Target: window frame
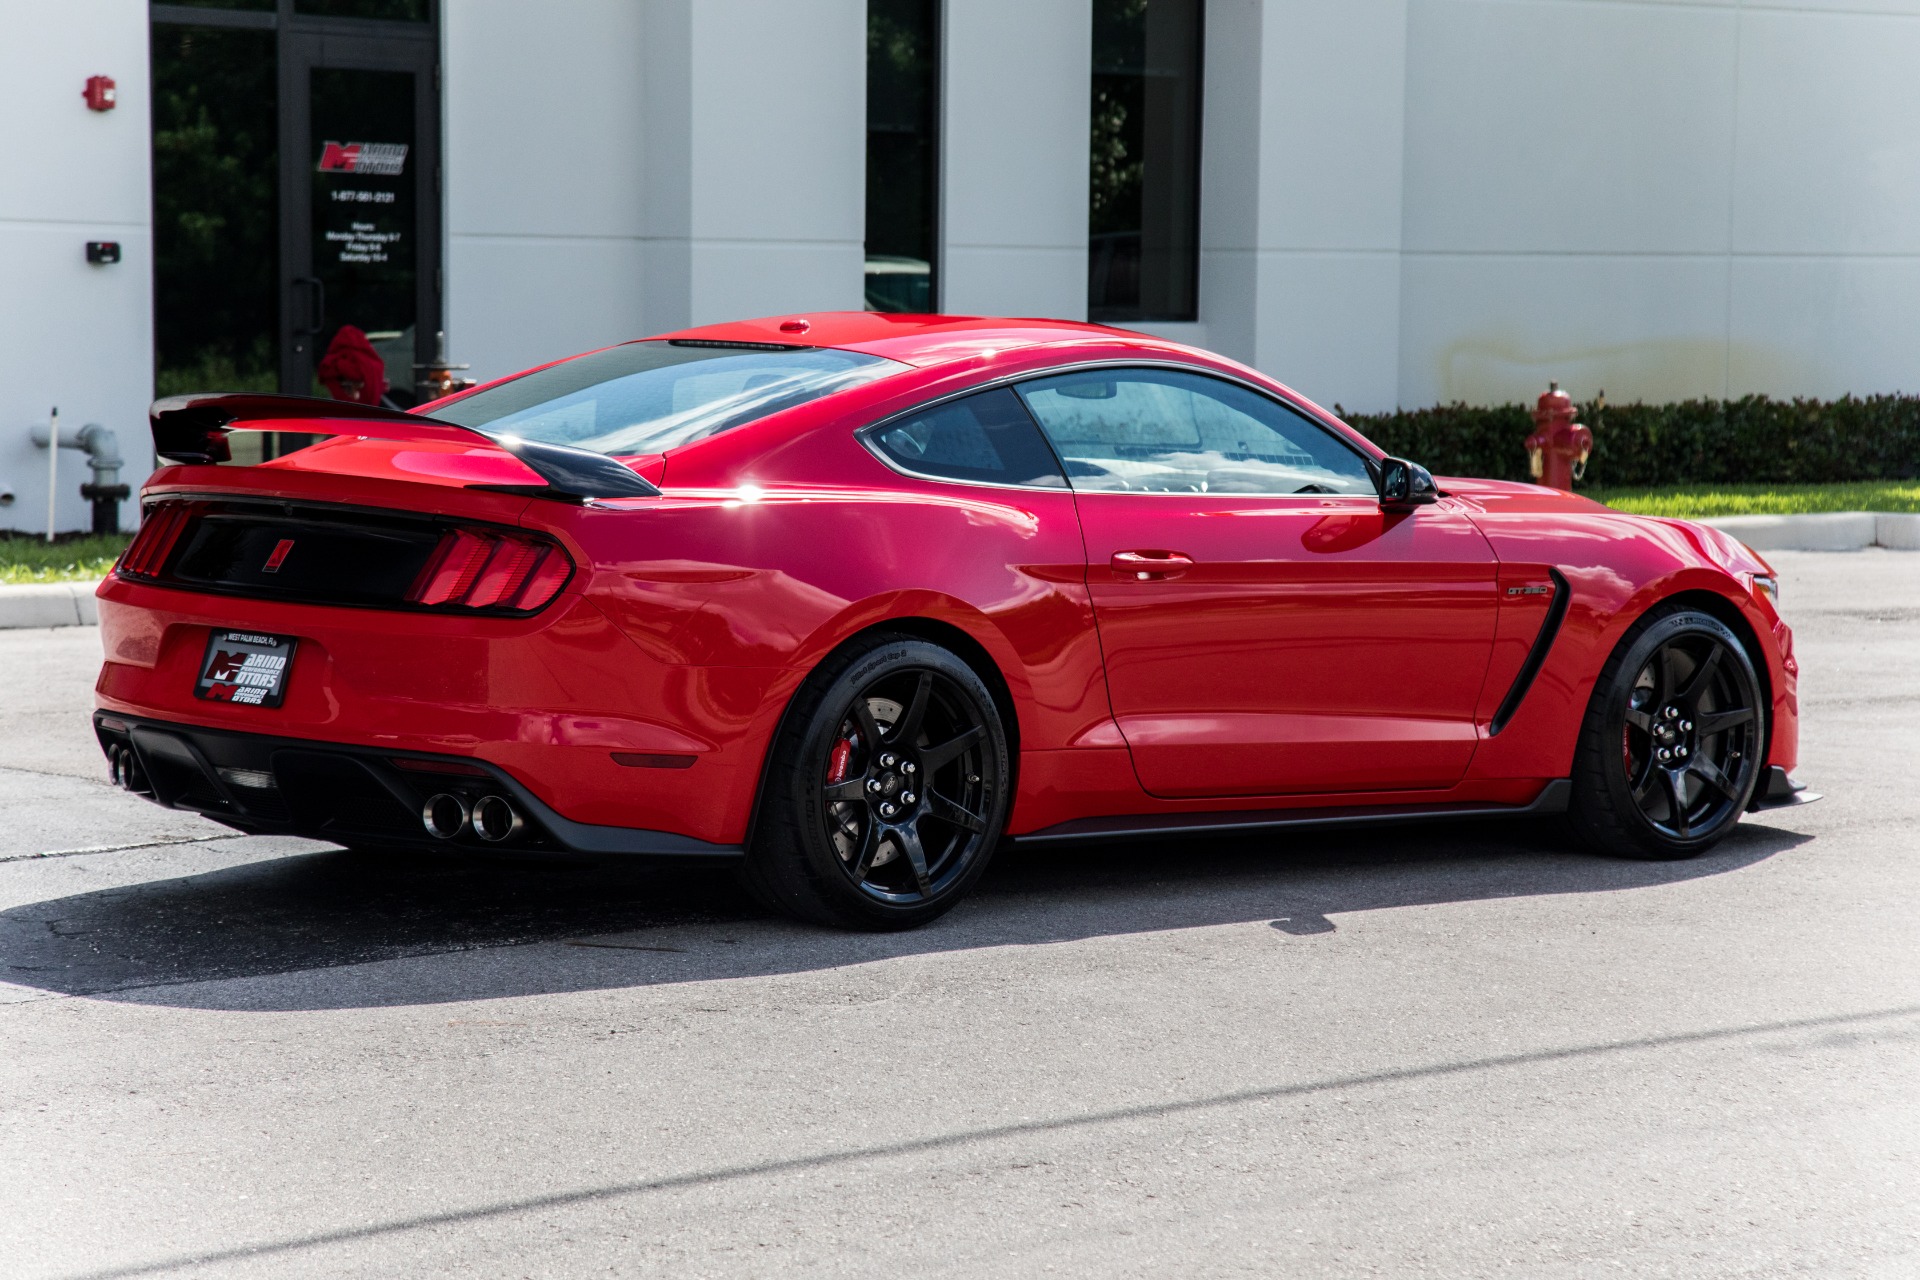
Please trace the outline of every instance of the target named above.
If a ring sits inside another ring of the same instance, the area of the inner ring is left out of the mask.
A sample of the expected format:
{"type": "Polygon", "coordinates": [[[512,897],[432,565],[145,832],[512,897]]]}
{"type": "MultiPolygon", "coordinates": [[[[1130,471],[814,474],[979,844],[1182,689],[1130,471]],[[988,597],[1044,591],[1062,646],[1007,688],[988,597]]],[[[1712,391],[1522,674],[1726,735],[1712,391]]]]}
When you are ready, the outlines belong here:
{"type": "Polygon", "coordinates": [[[1172,359],[1108,358],[1072,362],[1045,369],[1006,374],[919,402],[855,428],[853,434],[862,447],[891,472],[927,482],[1026,492],[1114,495],[1151,498],[1293,499],[1322,502],[1337,498],[1358,498],[1377,503],[1378,497],[1361,494],[1164,493],[1142,490],[1089,490],[1075,488],[1065,462],[1037,418],[1033,419],[1034,428],[1053,455],[1068,486],[1064,489],[1032,484],[969,480],[914,471],[893,459],[873,438],[888,427],[948,403],[987,391],[1079,372],[1104,369],[1155,369],[1179,372],[1240,386],[1309,420],[1359,457],[1377,487],[1380,461],[1386,454],[1351,428],[1250,379],[1221,370],[1172,359]]]}

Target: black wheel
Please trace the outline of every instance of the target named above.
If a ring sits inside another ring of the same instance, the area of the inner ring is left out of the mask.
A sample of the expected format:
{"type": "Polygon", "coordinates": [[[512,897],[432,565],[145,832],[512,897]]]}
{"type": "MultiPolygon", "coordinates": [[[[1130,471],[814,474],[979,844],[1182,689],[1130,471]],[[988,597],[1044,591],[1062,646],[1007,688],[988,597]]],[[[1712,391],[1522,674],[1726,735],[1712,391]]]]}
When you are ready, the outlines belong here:
{"type": "Polygon", "coordinates": [[[832,661],[802,687],[774,743],[755,833],[743,874],[747,887],[767,905],[811,922],[874,930],[914,927],[945,913],[969,890],[988,862],[1006,819],[1010,772],[1006,736],[992,696],[978,675],[954,654],[929,642],[904,636],[882,636],[832,661]]]}
{"type": "Polygon", "coordinates": [[[1625,637],[1596,682],[1577,747],[1569,821],[1575,835],[1592,850],[1610,855],[1654,859],[1690,857],[1711,848],[1733,827],[1747,807],[1764,765],[1766,707],[1752,662],[1734,632],[1713,616],[1688,609],[1652,614],[1625,637]]]}

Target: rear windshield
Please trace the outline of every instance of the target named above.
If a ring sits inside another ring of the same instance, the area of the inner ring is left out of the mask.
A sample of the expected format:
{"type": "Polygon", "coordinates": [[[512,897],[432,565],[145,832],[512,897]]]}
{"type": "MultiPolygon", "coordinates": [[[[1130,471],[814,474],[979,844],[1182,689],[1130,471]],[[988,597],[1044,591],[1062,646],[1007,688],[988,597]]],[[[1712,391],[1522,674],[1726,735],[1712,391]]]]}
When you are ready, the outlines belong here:
{"type": "Polygon", "coordinates": [[[539,442],[566,445],[612,455],[656,454],[907,368],[882,358],[837,349],[740,345],[666,340],[636,342],[572,359],[471,395],[433,412],[437,419],[539,442]]]}

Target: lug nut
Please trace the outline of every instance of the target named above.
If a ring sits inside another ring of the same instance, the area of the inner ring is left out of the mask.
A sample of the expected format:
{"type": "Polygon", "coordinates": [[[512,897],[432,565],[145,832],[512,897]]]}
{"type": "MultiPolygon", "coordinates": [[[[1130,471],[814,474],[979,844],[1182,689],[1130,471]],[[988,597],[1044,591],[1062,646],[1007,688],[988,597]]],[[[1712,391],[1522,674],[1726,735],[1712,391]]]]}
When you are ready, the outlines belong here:
{"type": "Polygon", "coordinates": [[[916,765],[910,760],[904,762],[901,767],[903,772],[910,774],[916,772],[916,765]]]}
{"type": "Polygon", "coordinates": [[[1661,748],[1657,753],[1658,759],[1665,761],[1672,759],[1672,752],[1665,748],[1661,748]]]}
{"type": "Polygon", "coordinates": [[[892,768],[897,762],[897,757],[890,753],[883,753],[879,758],[879,762],[883,768],[892,768]]]}
{"type": "Polygon", "coordinates": [[[1693,722],[1689,720],[1683,720],[1680,726],[1683,731],[1692,731],[1694,727],[1693,722]]]}
{"type": "Polygon", "coordinates": [[[1677,718],[1679,714],[1678,708],[1672,706],[1668,706],[1663,713],[1666,718],[1671,719],[1677,718]]]}
{"type": "Polygon", "coordinates": [[[870,779],[867,783],[867,790],[872,793],[879,793],[882,789],[882,785],[881,780],[877,779],[870,779]]]}
{"type": "Polygon", "coordinates": [[[896,813],[896,807],[890,803],[886,803],[879,806],[883,816],[890,817],[896,813]]]}
{"type": "Polygon", "coordinates": [[[900,798],[901,802],[908,805],[915,803],[916,798],[913,792],[907,791],[902,794],[900,798]]]}

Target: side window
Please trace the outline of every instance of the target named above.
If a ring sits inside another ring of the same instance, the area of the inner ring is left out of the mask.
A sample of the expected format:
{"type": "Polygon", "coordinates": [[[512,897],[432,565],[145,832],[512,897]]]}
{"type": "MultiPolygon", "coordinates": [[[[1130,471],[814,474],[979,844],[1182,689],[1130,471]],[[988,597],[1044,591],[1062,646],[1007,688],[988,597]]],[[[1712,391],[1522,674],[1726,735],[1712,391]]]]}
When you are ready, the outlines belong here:
{"type": "Polygon", "coordinates": [[[980,482],[1065,489],[1058,462],[1020,400],[1011,389],[1000,388],[942,404],[915,415],[891,422],[867,434],[868,442],[903,469],[923,475],[980,482]]]}
{"type": "Polygon", "coordinates": [[[1374,494],[1374,484],[1362,456],[1326,428],[1290,408],[1241,385],[1201,375],[1161,369],[1101,369],[1020,383],[1018,391],[1064,463],[1074,488],[1092,491],[1188,492],[1260,494],[1374,494]]]}

